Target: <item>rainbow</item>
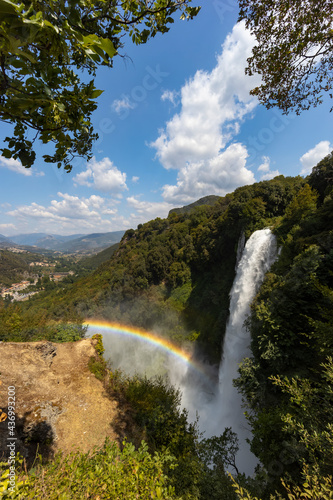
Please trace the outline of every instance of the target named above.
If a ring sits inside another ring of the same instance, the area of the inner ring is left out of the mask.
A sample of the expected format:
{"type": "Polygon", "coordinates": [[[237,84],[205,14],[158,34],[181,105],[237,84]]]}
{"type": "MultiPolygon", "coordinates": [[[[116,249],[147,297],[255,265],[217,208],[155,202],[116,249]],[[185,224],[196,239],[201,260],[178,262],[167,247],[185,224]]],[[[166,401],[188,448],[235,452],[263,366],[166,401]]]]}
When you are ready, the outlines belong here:
{"type": "Polygon", "coordinates": [[[138,328],[117,323],[108,322],[104,320],[87,319],[83,324],[94,330],[102,331],[119,334],[129,337],[135,338],[148,343],[154,345],[163,350],[168,354],[174,356],[202,375],[206,378],[209,376],[205,372],[203,366],[197,362],[192,360],[190,354],[173,343],[169,340],[147,331],[138,328]]]}

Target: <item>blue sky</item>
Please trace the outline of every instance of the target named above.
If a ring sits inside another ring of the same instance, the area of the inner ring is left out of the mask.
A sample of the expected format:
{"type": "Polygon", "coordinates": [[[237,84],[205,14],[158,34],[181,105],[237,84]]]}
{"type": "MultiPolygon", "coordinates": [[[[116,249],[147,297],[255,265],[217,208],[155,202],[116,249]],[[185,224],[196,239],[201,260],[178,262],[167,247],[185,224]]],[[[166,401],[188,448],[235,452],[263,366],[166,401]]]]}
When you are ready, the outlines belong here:
{"type": "MultiPolygon", "coordinates": [[[[188,22],[177,20],[166,35],[158,35],[143,46],[135,46],[128,42],[123,49],[126,58],[115,57],[113,69],[99,68],[95,87],[105,90],[98,100],[98,109],[93,116],[93,124],[101,137],[93,148],[94,158],[90,163],[79,159],[70,174],[42,162],[42,155],[46,150],[38,148],[38,159],[33,169],[24,169],[17,161],[0,158],[0,233],[9,236],[20,233],[39,232],[69,234],[113,231],[130,228],[156,217],[165,217],[171,208],[185,205],[209,194],[224,195],[238,187],[282,174],[286,176],[307,175],[313,166],[333,149],[329,100],[317,108],[305,112],[300,116],[292,115],[284,116],[277,110],[267,110],[249,95],[249,90],[259,82],[258,77],[245,77],[244,69],[253,41],[243,24],[237,24],[237,2],[233,0],[214,0],[203,2],[194,0],[193,5],[204,4],[196,20],[188,22]]],[[[1,139],[12,132],[8,125],[0,124],[1,139]]]]}

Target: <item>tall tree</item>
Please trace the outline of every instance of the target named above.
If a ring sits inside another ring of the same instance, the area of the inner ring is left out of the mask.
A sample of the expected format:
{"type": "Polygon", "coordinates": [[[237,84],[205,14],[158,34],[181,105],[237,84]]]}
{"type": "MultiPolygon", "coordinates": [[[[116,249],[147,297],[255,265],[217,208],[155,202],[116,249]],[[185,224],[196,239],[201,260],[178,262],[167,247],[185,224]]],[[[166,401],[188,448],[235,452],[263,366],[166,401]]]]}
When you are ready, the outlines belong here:
{"type": "Polygon", "coordinates": [[[278,107],[286,113],[294,111],[298,114],[302,111],[316,106],[322,102],[324,92],[332,98],[333,68],[333,0],[295,0],[291,1],[283,0],[239,0],[240,11],[239,20],[246,20],[246,26],[255,36],[257,43],[253,49],[252,55],[248,60],[247,74],[260,73],[263,83],[251,91],[252,95],[256,95],[259,99],[268,109],[274,106],[278,107]]]}
{"type": "Polygon", "coordinates": [[[174,20],[172,16],[179,10],[183,19],[191,19],[198,13],[199,8],[190,6],[190,0],[49,0],[0,0],[0,119],[15,126],[13,136],[4,138],[8,145],[0,151],[7,158],[19,159],[25,167],[31,167],[35,160],[34,142],[38,139],[44,144],[52,142],[56,145],[54,155],[44,154],[44,160],[70,171],[73,158],[80,155],[90,159],[93,141],[97,138],[91,123],[91,114],[97,108],[96,99],[102,92],[94,87],[95,69],[100,65],[112,67],[113,58],[123,46],[122,38],[126,33],[135,44],[142,44],[158,33],[166,33],[174,20]],[[93,77],[89,83],[81,81],[76,70],[84,70],[93,77]],[[33,139],[29,140],[28,133],[31,129],[35,131],[33,139]]]}

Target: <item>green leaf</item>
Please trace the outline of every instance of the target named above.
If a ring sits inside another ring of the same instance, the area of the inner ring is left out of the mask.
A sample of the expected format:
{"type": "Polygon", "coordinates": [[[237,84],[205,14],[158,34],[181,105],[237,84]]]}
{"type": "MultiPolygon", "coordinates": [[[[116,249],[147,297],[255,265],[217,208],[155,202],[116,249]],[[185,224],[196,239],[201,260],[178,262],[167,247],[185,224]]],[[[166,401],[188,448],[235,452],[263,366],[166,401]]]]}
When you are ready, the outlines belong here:
{"type": "Polygon", "coordinates": [[[5,148],[5,149],[2,150],[2,156],[8,159],[10,159],[12,156],[12,154],[10,150],[5,148]]]}
{"type": "Polygon", "coordinates": [[[104,91],[105,90],[101,90],[95,89],[91,94],[91,98],[95,99],[101,95],[104,91]]]}
{"type": "Polygon", "coordinates": [[[23,57],[27,59],[32,63],[34,64],[38,62],[37,61],[33,55],[29,52],[21,50],[19,50],[19,49],[15,51],[16,54],[23,57]]]}
{"type": "Polygon", "coordinates": [[[0,14],[9,14],[13,15],[17,14],[16,9],[17,6],[13,3],[7,0],[0,0],[0,14]]]}
{"type": "Polygon", "coordinates": [[[103,38],[99,38],[100,45],[101,47],[107,55],[111,58],[115,55],[117,51],[116,50],[111,40],[103,38]]]}
{"type": "Polygon", "coordinates": [[[52,29],[58,33],[60,32],[59,28],[56,26],[55,26],[47,20],[43,20],[45,21],[43,22],[45,26],[51,27],[52,29]]]}
{"type": "Polygon", "coordinates": [[[63,103],[57,103],[57,107],[59,111],[64,112],[66,111],[66,109],[63,103]]]}

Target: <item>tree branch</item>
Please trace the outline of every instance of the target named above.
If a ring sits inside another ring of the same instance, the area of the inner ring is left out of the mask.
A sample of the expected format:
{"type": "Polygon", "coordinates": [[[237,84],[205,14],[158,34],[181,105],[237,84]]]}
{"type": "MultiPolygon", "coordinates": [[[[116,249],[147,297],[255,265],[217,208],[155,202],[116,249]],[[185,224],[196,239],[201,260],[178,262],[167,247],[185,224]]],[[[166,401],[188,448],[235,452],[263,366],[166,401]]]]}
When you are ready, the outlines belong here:
{"type": "MultiPolygon", "coordinates": [[[[125,21],[124,18],[115,18],[111,16],[107,15],[103,15],[98,18],[99,19],[107,19],[116,23],[122,24],[125,25],[130,25],[135,24],[143,18],[148,14],[151,15],[155,15],[162,12],[166,10],[172,6],[172,2],[170,0],[167,5],[158,9],[154,10],[152,9],[148,9],[148,8],[135,18],[131,20],[125,21]]],[[[186,0],[180,0],[182,1],[176,2],[175,7],[178,7],[184,4],[185,4],[186,0]]]]}

